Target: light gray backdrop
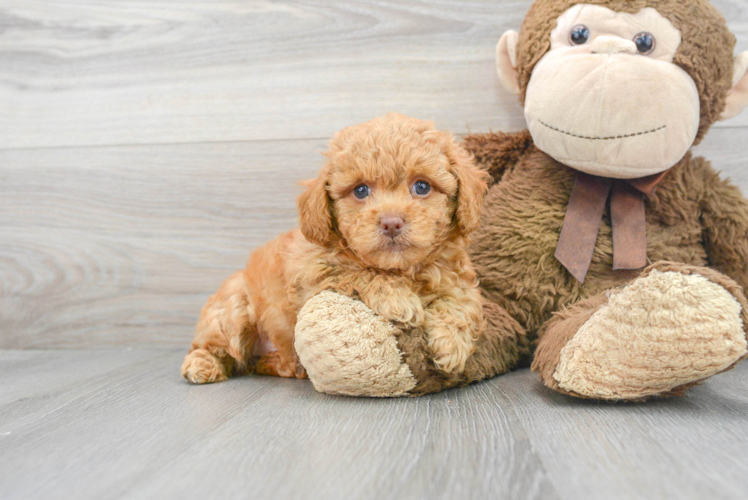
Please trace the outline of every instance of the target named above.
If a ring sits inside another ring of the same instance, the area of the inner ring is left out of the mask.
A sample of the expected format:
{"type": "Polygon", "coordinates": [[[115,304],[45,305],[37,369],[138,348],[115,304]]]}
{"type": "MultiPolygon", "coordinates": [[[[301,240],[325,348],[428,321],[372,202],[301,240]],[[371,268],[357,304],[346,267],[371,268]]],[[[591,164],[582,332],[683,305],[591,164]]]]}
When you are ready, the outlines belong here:
{"type": "MultiPolygon", "coordinates": [[[[202,2],[151,0],[142,2],[5,0],[0,3],[0,348],[64,348],[115,345],[187,346],[202,303],[232,271],[243,266],[249,249],[296,225],[297,181],[315,175],[328,137],[341,128],[392,110],[429,120],[458,134],[494,130],[515,131],[525,126],[521,110],[514,97],[500,89],[493,65],[494,47],[504,29],[518,28],[531,1],[388,1],[202,2]]],[[[699,149],[747,191],[748,113],[715,127],[699,149]]],[[[748,50],[748,5],[740,0],[715,0],[738,38],[738,50],[748,50]]]]}

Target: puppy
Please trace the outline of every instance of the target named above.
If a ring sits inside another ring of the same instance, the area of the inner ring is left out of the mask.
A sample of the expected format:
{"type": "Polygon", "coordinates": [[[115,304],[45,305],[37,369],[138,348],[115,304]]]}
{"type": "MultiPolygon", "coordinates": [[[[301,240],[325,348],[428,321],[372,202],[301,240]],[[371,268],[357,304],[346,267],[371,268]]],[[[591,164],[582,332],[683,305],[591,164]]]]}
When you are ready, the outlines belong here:
{"type": "Polygon", "coordinates": [[[326,162],[317,178],[306,182],[306,190],[298,199],[300,228],[282,235],[251,254],[246,268],[230,277],[208,301],[200,315],[196,335],[181,370],[185,378],[195,384],[222,381],[234,373],[253,373],[302,378],[306,375],[293,350],[296,315],[307,299],[323,290],[332,290],[361,300],[378,315],[402,325],[424,327],[436,366],[445,372],[462,371],[485,324],[476,277],[466,252],[466,236],[479,225],[480,207],[490,176],[476,167],[468,153],[455,143],[451,136],[434,129],[433,124],[392,113],[363,124],[344,129],[332,138],[326,162]]]}

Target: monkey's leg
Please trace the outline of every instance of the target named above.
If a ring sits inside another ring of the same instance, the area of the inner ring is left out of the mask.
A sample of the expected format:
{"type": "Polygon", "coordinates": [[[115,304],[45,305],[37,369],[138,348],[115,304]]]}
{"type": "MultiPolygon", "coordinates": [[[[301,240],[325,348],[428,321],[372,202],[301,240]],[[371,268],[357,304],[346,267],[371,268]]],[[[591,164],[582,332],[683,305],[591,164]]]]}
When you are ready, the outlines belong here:
{"type": "Polygon", "coordinates": [[[190,352],[186,357],[181,368],[182,377],[195,384],[218,382],[226,380],[231,374],[234,367],[241,369],[245,367],[257,339],[256,321],[243,271],[239,271],[230,277],[208,301],[201,313],[190,352]]]}
{"type": "Polygon", "coordinates": [[[624,287],[608,291],[580,302],[558,313],[543,326],[532,368],[539,373],[545,385],[560,392],[580,397],[611,400],[642,400],[649,397],[679,395],[695,384],[732,367],[748,354],[745,327],[748,323],[747,302],[740,287],[729,278],[711,269],[666,262],[660,262],[648,267],[640,276],[624,287]]]}
{"type": "Polygon", "coordinates": [[[398,396],[416,396],[464,385],[509,371],[530,354],[524,329],[498,305],[484,301],[483,315],[487,322],[487,327],[475,342],[475,351],[467,360],[464,372],[448,373],[439,369],[433,361],[433,354],[428,345],[429,335],[420,327],[399,327],[379,316],[360,301],[331,291],[323,291],[308,301],[299,313],[295,340],[296,350],[316,389],[321,392],[359,396],[391,397],[398,396]]]}
{"type": "Polygon", "coordinates": [[[483,298],[483,316],[486,321],[485,327],[474,342],[474,351],[466,361],[464,371],[449,373],[439,369],[433,359],[433,352],[428,346],[429,334],[421,329],[414,329],[398,336],[398,346],[402,354],[402,358],[408,365],[418,384],[410,391],[410,395],[420,395],[439,391],[449,388],[462,386],[508,372],[518,366],[529,357],[529,345],[524,329],[500,306],[483,298]]]}

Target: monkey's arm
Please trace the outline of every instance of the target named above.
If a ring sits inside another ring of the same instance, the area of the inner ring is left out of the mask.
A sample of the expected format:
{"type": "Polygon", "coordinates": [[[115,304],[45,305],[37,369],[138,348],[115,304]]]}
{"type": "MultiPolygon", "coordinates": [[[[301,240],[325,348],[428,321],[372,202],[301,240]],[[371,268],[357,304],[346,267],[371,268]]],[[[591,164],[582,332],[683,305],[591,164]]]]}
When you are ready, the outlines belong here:
{"type": "Polygon", "coordinates": [[[704,240],[709,260],[709,264],[733,279],[748,292],[748,202],[741,193],[740,189],[728,180],[723,179],[702,159],[698,158],[694,161],[702,160],[703,166],[702,222],[704,230],[704,240]]]}
{"type": "Polygon", "coordinates": [[[532,137],[527,129],[516,133],[503,133],[471,134],[464,137],[464,147],[475,156],[477,164],[486,169],[495,181],[499,180],[505,171],[515,165],[523,155],[527,153],[533,146],[532,137]]]}

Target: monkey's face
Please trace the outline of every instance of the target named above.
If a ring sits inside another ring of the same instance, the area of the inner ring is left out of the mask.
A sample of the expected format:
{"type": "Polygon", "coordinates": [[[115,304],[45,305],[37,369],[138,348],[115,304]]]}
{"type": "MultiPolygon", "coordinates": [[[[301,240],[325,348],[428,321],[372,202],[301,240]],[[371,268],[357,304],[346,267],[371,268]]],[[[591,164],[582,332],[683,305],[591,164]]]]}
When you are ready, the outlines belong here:
{"type": "Polygon", "coordinates": [[[681,41],[681,33],[653,8],[645,8],[635,14],[620,13],[601,6],[579,4],[569,9],[558,18],[557,26],[551,33],[551,48],[534,67],[526,92],[525,113],[528,126],[537,147],[558,161],[589,174],[618,178],[635,178],[662,172],[677,163],[691,147],[698,131],[700,117],[699,94],[694,82],[688,74],[672,62],[681,41]]]}

